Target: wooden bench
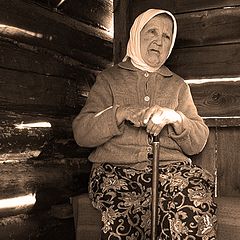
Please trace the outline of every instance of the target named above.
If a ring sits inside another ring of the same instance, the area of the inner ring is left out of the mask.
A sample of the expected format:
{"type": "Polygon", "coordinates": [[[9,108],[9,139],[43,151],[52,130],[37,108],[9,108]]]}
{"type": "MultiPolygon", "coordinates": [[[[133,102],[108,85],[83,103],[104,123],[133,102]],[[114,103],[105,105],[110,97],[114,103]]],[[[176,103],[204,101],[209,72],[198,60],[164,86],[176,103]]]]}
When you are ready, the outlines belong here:
{"type": "Polygon", "coordinates": [[[87,193],[72,198],[73,211],[74,221],[75,228],[76,240],[98,240],[100,236],[101,226],[101,216],[100,212],[93,207],[87,193]]]}
{"type": "MultiPolygon", "coordinates": [[[[93,208],[90,200],[87,193],[77,196],[72,199],[74,218],[75,227],[76,233],[76,240],[98,240],[100,235],[101,227],[101,217],[100,212],[93,208]]],[[[218,206],[218,234],[217,240],[235,240],[239,239],[240,233],[240,198],[235,197],[222,197],[216,199],[218,206]]]]}

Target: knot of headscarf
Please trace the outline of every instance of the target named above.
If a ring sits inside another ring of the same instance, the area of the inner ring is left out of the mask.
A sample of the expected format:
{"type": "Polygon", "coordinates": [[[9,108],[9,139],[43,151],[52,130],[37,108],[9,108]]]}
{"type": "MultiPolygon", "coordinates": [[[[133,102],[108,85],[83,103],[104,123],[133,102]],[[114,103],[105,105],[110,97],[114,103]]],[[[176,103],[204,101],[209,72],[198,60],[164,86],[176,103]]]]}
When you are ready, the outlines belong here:
{"type": "Polygon", "coordinates": [[[130,37],[127,46],[127,52],[124,58],[123,57],[123,61],[125,61],[129,58],[130,58],[132,63],[135,67],[144,71],[153,72],[158,71],[159,67],[154,68],[146,64],[143,59],[141,55],[140,44],[140,33],[143,28],[149,20],[151,20],[154,16],[165,13],[171,17],[173,21],[173,30],[172,41],[170,49],[168,54],[167,57],[168,58],[171,52],[175,42],[177,31],[177,25],[175,17],[168,11],[159,9],[149,9],[143,13],[138,16],[135,20],[131,28],[130,33],[130,37]]]}

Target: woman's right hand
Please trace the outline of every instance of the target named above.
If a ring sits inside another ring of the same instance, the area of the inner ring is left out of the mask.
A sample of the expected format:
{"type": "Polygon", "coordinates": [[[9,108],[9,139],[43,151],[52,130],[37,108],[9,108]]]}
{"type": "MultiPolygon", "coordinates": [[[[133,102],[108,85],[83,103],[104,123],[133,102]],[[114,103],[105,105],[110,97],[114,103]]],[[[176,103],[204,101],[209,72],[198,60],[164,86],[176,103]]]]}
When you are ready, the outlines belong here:
{"type": "Polygon", "coordinates": [[[139,106],[119,106],[117,109],[116,114],[116,118],[118,126],[119,125],[124,121],[130,121],[135,127],[139,127],[144,126],[144,123],[142,121],[143,117],[145,113],[148,108],[143,108],[139,106]]]}

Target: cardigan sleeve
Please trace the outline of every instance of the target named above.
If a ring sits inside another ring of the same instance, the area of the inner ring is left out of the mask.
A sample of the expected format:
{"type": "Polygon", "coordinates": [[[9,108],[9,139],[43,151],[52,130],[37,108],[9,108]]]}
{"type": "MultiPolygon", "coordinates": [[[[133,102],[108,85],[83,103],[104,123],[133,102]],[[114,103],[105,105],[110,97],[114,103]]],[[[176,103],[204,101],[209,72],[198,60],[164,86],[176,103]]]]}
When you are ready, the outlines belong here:
{"type": "Polygon", "coordinates": [[[197,154],[202,151],[207,141],[209,133],[209,130],[203,120],[198,114],[196,107],[193,101],[189,86],[185,82],[181,88],[179,93],[178,102],[178,106],[176,110],[182,117],[182,127],[183,131],[179,134],[175,132],[173,127],[169,126],[169,134],[172,139],[175,140],[185,154],[190,155],[197,154]]]}
{"type": "Polygon", "coordinates": [[[79,114],[74,120],[72,125],[74,137],[76,141],[80,146],[85,147],[96,147],[106,142],[114,136],[122,134],[121,127],[117,126],[116,118],[115,116],[117,107],[113,103],[113,98],[111,89],[106,77],[104,73],[100,73],[97,78],[95,83],[91,89],[87,100],[85,105],[79,114]]]}

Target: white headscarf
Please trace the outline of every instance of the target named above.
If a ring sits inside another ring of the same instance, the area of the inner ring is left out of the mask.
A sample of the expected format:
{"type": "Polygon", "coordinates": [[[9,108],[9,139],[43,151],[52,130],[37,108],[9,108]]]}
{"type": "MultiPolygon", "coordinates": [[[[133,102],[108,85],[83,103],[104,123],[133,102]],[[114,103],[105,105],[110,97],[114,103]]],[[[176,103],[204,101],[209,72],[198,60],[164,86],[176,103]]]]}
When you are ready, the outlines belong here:
{"type": "Polygon", "coordinates": [[[167,57],[168,58],[171,52],[175,42],[177,31],[177,25],[175,17],[169,12],[165,10],[157,9],[149,9],[143,13],[138,16],[135,20],[131,28],[130,33],[130,37],[127,46],[127,52],[124,58],[123,57],[123,61],[125,61],[129,58],[130,58],[133,65],[139,69],[143,70],[144,71],[153,72],[159,69],[159,67],[154,68],[146,64],[142,58],[140,48],[140,33],[143,28],[149,20],[151,20],[154,16],[165,13],[171,17],[173,21],[173,30],[172,41],[170,49],[168,54],[167,57]]]}

